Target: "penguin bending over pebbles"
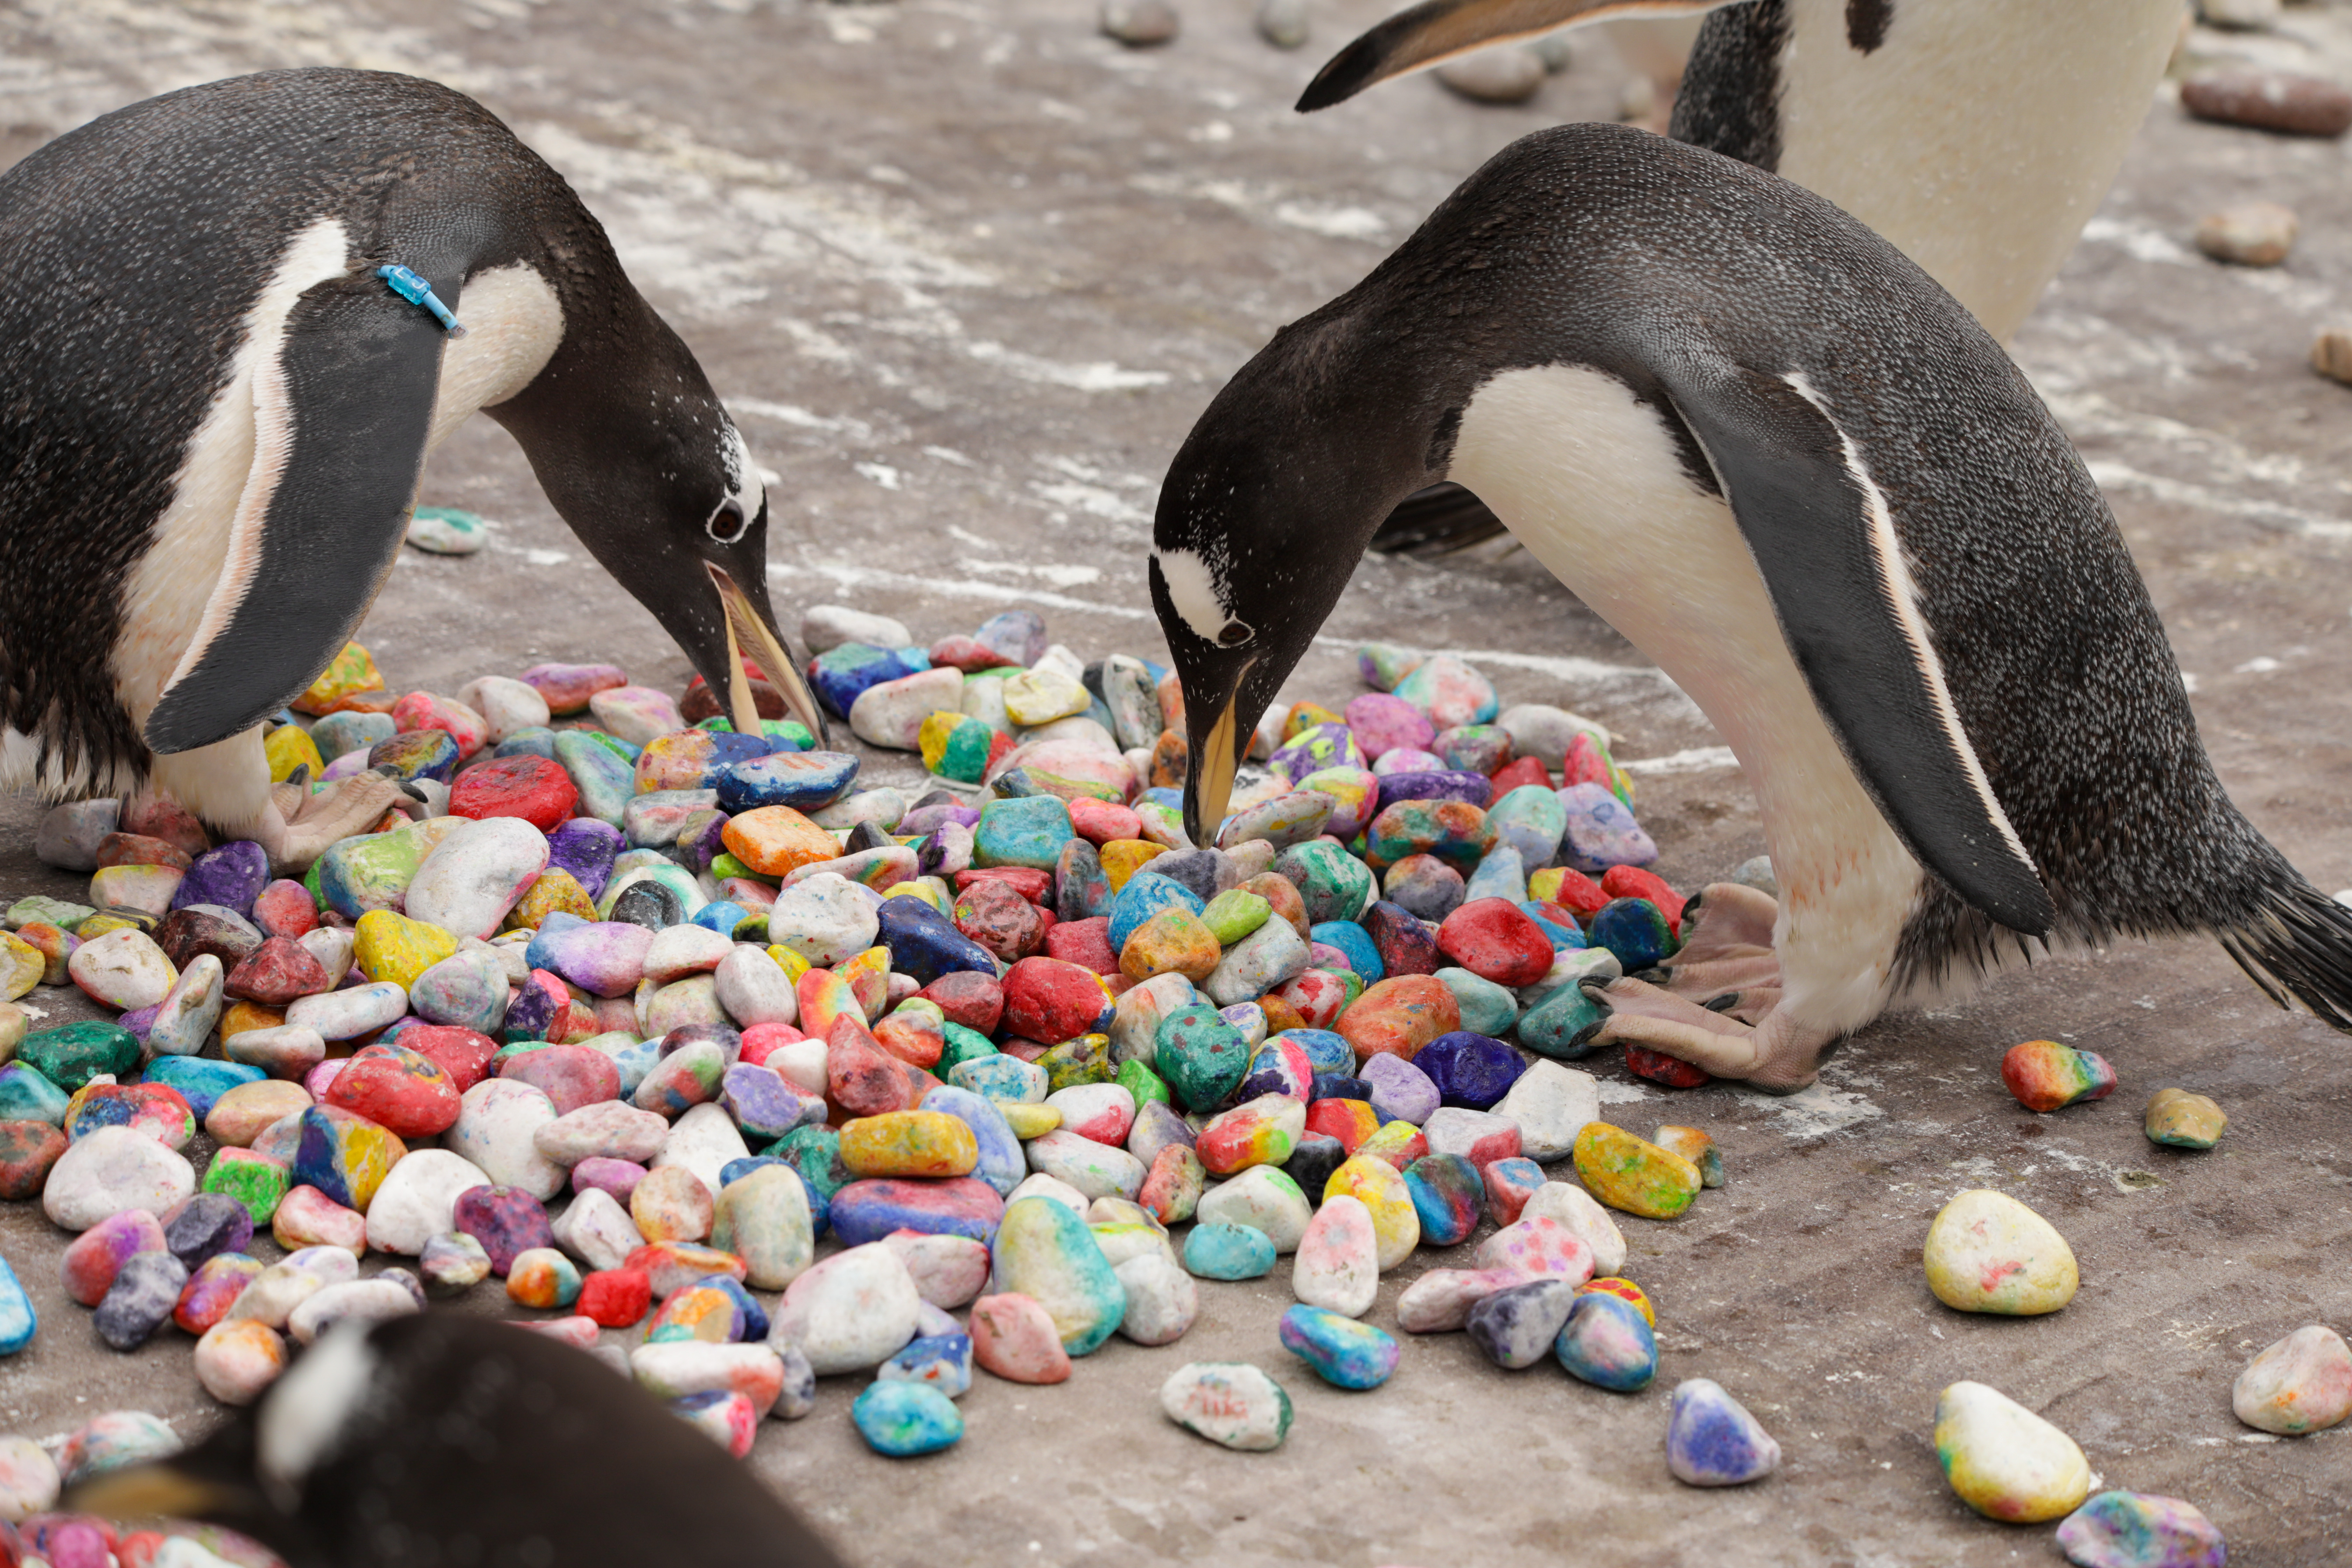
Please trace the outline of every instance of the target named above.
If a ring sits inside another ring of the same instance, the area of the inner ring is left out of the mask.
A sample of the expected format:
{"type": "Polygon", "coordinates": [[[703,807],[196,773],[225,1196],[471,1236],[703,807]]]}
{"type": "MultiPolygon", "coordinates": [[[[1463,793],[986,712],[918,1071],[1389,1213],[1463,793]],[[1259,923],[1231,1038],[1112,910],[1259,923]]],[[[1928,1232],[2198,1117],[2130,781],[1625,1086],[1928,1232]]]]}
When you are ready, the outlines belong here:
{"type": "MultiPolygon", "coordinates": [[[[1498,41],[1597,20],[1706,13],[1676,96],[1669,134],[1776,173],[1832,201],[1923,267],[2005,344],[2030,313],[2108,189],[2149,106],[2183,19],[2178,0],[1423,0],[1361,35],[1324,67],[1297,104],[1302,112],[1331,107],[1382,80],[1498,41]]],[[[1407,503],[1375,547],[1441,552],[1469,546],[1503,530],[1452,488],[1407,503]]]]}
{"type": "Polygon", "coordinates": [[[74,1487],[60,1507],[109,1519],[174,1519],[214,1523],[256,1538],[297,1568],[429,1568],[433,1565],[739,1564],[745,1568],[839,1568],[833,1552],[738,1462],[629,1380],[585,1352],[507,1322],[440,1311],[335,1328],[305,1352],[255,1407],[236,1412],[198,1446],[163,1460],[109,1473],[74,1487]]]}
{"type": "Polygon", "coordinates": [[[1219,392],[1178,453],[1159,499],[1150,587],[1182,684],[1193,764],[1184,811],[1195,842],[1211,842],[1254,726],[1339,596],[1374,530],[1402,496],[1448,477],[1472,490],[1572,592],[1622,632],[1702,707],[1738,755],[1758,795],[1780,900],[1727,884],[1707,889],[1666,987],[1627,977],[1607,987],[1598,1040],[1638,1043],[1767,1089],[1801,1088],[1830,1045],[1892,1006],[1921,1005],[2041,944],[2208,931],[2275,1001],[2294,995],[2332,1026],[2352,1030],[2352,912],[2315,890],[2228,801],[2200,742],[2174,655],[2098,487],[2028,384],[1976,320],[1898,250],[1819,196],[1756,168],[1625,127],[1574,124],[1528,136],[1494,156],[1357,288],[1281,331],[1219,392]]]}
{"type": "Polygon", "coordinates": [[[0,573],[12,602],[0,628],[0,786],[61,799],[154,788],[292,870],[381,814],[399,786],[370,773],[318,794],[269,783],[261,724],[312,682],[357,627],[398,554],[425,455],[478,408],[516,436],[550,500],[590,550],[664,624],[744,730],[758,729],[745,653],[816,735],[823,721],[773,624],[764,575],[767,497],[746,447],[688,348],[633,289],[599,224],[557,174],[474,100],[429,80],[355,69],[294,69],[230,79],[134,103],[58,138],[0,175],[0,573]]]}

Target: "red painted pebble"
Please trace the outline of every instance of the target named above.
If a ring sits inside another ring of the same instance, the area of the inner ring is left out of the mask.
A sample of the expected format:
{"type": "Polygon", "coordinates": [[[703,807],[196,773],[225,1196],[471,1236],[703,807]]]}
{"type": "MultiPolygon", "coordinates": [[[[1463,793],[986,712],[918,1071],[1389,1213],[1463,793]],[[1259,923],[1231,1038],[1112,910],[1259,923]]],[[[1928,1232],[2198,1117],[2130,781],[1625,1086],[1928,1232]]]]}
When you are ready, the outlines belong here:
{"type": "Polygon", "coordinates": [[[68,1146],[61,1131],[43,1121],[0,1121],[0,1199],[22,1201],[41,1195],[50,1170],[68,1146]]]}
{"type": "Polygon", "coordinates": [[[1469,973],[1501,985],[1514,988],[1534,984],[1548,973],[1553,962],[1553,948],[1540,928],[1512,901],[1497,898],[1475,900],[1457,908],[1441,924],[1437,937],[1438,949],[1469,973]]]}
{"type": "Polygon", "coordinates": [[[558,1044],[512,1056],[499,1069],[499,1077],[534,1085],[547,1093],[559,1116],[587,1106],[620,1098],[620,1076],[614,1058],[593,1047],[577,1044],[558,1044]]]}
{"type": "Polygon", "coordinates": [[[281,1007],[300,997],[331,991],[336,982],[317,958],[292,937],[277,936],[268,939],[230,970],[224,984],[226,995],[259,1003],[266,1006],[281,1007]]]}
{"type": "Polygon", "coordinates": [[[977,883],[985,880],[999,880],[1008,883],[1024,899],[1034,902],[1041,902],[1052,895],[1054,886],[1051,873],[1029,868],[1002,867],[959,871],[953,879],[959,896],[977,883]]]}
{"type": "Polygon", "coordinates": [[[479,1032],[456,1026],[420,1026],[403,1030],[397,1037],[398,1044],[434,1061],[443,1068],[460,1095],[484,1079],[499,1047],[497,1043],[479,1032]]]}
{"type": "Polygon", "coordinates": [[[1480,1170],[1490,1213],[1498,1227],[1510,1226],[1518,1221],[1526,1205],[1545,1181],[1540,1166],[1522,1158],[1495,1160],[1480,1170]],[[1525,1167],[1533,1166],[1532,1177],[1525,1167]]]}
{"type": "Polygon", "coordinates": [[[994,1036],[1003,1016],[1005,998],[1003,987],[997,977],[965,970],[946,974],[917,993],[918,996],[940,1005],[948,1021],[985,1035],[994,1036]]]}
{"type": "Polygon", "coordinates": [[[1661,1052],[1629,1043],[1625,1048],[1625,1063],[1629,1071],[1640,1078],[1678,1089],[1697,1088],[1713,1081],[1712,1075],[1701,1068],[1661,1052]]]}
{"type": "Polygon", "coordinates": [[[112,1215],[88,1228],[64,1249],[60,1265],[61,1281],[68,1296],[82,1306],[94,1308],[104,1299],[125,1262],[135,1255],[166,1250],[163,1226],[152,1213],[132,1208],[112,1215]]]}
{"type": "Polygon", "coordinates": [[[803,1042],[807,1037],[792,1024],[766,1023],[753,1026],[742,1032],[738,1058],[740,1062],[758,1066],[766,1065],[770,1054],[785,1046],[803,1042]]]}
{"type": "Polygon", "coordinates": [[[318,907],[308,889],[298,880],[281,879],[270,882],[257,898],[251,910],[252,922],[267,936],[298,938],[317,927],[318,907]]]}
{"type": "Polygon", "coordinates": [[[515,817],[528,822],[543,833],[551,831],[575,814],[579,792],[562,765],[547,758],[525,754],[498,758],[467,770],[451,787],[449,815],[470,818],[515,817]]]}
{"type": "Polygon", "coordinates": [[[1333,1137],[1339,1142],[1345,1153],[1350,1155],[1381,1127],[1380,1116],[1369,1102],[1358,1100],[1325,1099],[1309,1104],[1305,1123],[1307,1133],[1333,1137]]]}
{"type": "Polygon", "coordinates": [[[1043,912],[1003,879],[989,879],[976,881],[959,895],[954,905],[954,922],[958,930],[1007,963],[1026,958],[1040,947],[1045,931],[1043,912]]]}
{"type": "Polygon", "coordinates": [[[1104,1016],[1111,1005],[1093,971],[1055,958],[1027,958],[1013,965],[1003,980],[1004,1002],[1003,1027],[1013,1034],[1051,1047],[1107,1026],[1104,1016]]]}
{"type": "Polygon", "coordinates": [[[1497,802],[1513,789],[1522,787],[1549,788],[1549,780],[1540,760],[1532,756],[1520,756],[1506,763],[1491,775],[1493,796],[1497,802]]]}
{"type": "Polygon", "coordinates": [[[1608,869],[1600,880],[1601,889],[1612,899],[1626,898],[1648,900],[1658,909],[1677,938],[1682,935],[1682,917],[1687,900],[1661,878],[1647,870],[1629,866],[1618,866],[1608,869]]]}
{"type": "Polygon", "coordinates": [[[1104,976],[1119,973],[1118,956],[1108,941],[1109,918],[1105,916],[1056,923],[1045,933],[1044,956],[1073,963],[1104,976]]]}
{"type": "Polygon", "coordinates": [[[1134,840],[1141,837],[1141,822],[1137,814],[1127,806],[1088,797],[1081,797],[1067,803],[1073,829],[1081,837],[1098,846],[1116,840],[1134,840]]]}
{"type": "Polygon", "coordinates": [[[845,1016],[836,1019],[826,1041],[827,1099],[848,1116],[873,1116],[912,1108],[920,1100],[909,1079],[910,1068],[879,1047],[859,1020],[845,1016]]]}
{"type": "Polygon", "coordinates": [[[652,1279],[645,1269],[635,1268],[591,1272],[584,1277],[574,1310],[604,1328],[627,1329],[643,1321],[651,1309],[652,1279]]]}
{"type": "Polygon", "coordinates": [[[460,1092],[448,1071],[434,1059],[403,1045],[377,1043],[360,1049],[342,1068],[322,1096],[324,1102],[362,1115],[404,1139],[435,1136],[454,1125],[461,1108],[460,1092]]]}

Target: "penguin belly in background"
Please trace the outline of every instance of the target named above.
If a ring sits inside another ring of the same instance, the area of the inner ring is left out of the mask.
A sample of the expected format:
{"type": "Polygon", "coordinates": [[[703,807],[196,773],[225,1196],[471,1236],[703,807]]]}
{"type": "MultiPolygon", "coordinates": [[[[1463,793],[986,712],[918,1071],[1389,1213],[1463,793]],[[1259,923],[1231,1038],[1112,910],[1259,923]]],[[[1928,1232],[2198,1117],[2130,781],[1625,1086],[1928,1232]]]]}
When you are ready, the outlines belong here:
{"type": "Polygon", "coordinates": [[[58,138],[0,175],[0,575],[13,594],[0,633],[0,786],[60,799],[156,789],[228,836],[261,841],[280,870],[299,870],[337,837],[366,827],[399,793],[393,781],[369,773],[313,794],[301,783],[272,788],[262,747],[263,723],[311,683],[355,630],[398,555],[425,455],[477,409],[515,434],[550,500],[590,550],[663,623],[743,728],[758,723],[740,655],[749,654],[814,734],[823,724],[772,621],[764,579],[767,499],[756,466],[691,353],[631,286],[601,227],[562,180],[478,103],[436,83],[384,73],[316,68],[229,79],[132,104],[58,138]]]}
{"type": "MultiPolygon", "coordinates": [[[[1827,198],[1911,257],[2006,344],[2031,312],[2112,183],[2177,39],[2182,12],[2174,0],[2106,0],[2076,5],[2037,0],[1430,0],[1392,16],[1332,58],[1300,100],[1301,110],[1329,107],[1380,81],[1504,39],[1593,21],[1706,14],[1676,94],[1669,135],[1776,173],[1827,198]]],[[[1374,547],[1435,553],[1464,548],[1503,531],[1500,522],[1451,487],[1402,502],[1374,547]]]]}
{"type": "Polygon", "coordinates": [[[1159,500],[1150,585],[1184,690],[1193,765],[1185,807],[1195,842],[1213,841],[1243,744],[1338,598],[1375,528],[1402,497],[1439,479],[1458,481],[1700,705],[1738,757],[1755,792],[1781,894],[1706,888],[1664,987],[1629,977],[1608,986],[1598,1043],[1638,1043],[1767,1089],[1801,1088],[1830,1045],[1890,1007],[1926,1004],[2038,947],[2201,931],[2216,936],[2263,989],[2352,1029],[2352,914],[2313,889],[2229,802],[2200,742],[2174,656],[2102,495],[2037,396],[1979,324],[1895,248],[1811,192],[1745,164],[1619,126],[1566,125],[1498,153],[1354,290],[1280,331],[1216,396],[1176,457],[1159,500]]]}
{"type": "Polygon", "coordinates": [[[583,1352],[506,1322],[440,1311],[338,1327],[310,1347],[254,1408],[236,1411],[204,1441],[168,1459],[108,1473],[74,1488],[61,1507],[110,1519],[166,1518],[212,1522],[258,1539],[294,1568],[418,1568],[458,1564],[729,1564],[750,1568],[839,1568],[831,1550],[724,1451],[620,1373],[583,1352]]]}

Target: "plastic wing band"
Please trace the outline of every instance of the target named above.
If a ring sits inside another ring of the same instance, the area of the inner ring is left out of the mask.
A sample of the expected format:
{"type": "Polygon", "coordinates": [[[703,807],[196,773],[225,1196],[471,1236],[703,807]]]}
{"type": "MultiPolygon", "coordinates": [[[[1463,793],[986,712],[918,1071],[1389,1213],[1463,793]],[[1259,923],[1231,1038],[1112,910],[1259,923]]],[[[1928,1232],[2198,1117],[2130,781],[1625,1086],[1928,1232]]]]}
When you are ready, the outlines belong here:
{"type": "Polygon", "coordinates": [[[426,310],[446,328],[451,336],[463,336],[466,331],[454,313],[435,293],[428,280],[404,266],[387,265],[378,268],[377,273],[394,291],[404,299],[426,310]]]}

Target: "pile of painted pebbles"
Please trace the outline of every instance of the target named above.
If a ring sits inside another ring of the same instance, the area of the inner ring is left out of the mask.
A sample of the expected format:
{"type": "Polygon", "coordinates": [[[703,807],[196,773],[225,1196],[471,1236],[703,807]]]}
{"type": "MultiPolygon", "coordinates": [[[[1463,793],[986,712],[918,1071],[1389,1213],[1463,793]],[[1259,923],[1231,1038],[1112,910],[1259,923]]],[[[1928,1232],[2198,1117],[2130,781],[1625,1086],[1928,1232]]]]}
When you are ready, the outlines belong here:
{"type": "MultiPolygon", "coordinates": [[[[277,777],[393,769],[421,796],[289,880],[168,806],[66,805],[42,824],[43,858],[91,875],[88,904],[20,900],[0,944],[8,995],[69,982],[121,1016],[26,1032],[23,1008],[0,1014],[0,1189],[73,1232],[65,1280],[107,1344],[130,1352],[173,1323],[215,1398],[247,1403],[332,1322],[404,1313],[495,1276],[534,1326],[611,1358],[740,1454],[763,1415],[804,1415],[818,1375],[872,1374],[854,1417],[877,1451],[914,1455],[957,1442],[973,1366],[1019,1383],[1055,1383],[1111,1335],[1166,1345],[1195,1321],[1197,1279],[1247,1279],[1297,1254],[1282,1343],[1335,1385],[1375,1387],[1395,1368],[1399,1342],[1363,1319],[1381,1272],[1496,1225],[1472,1258],[1421,1277],[1396,1309],[1406,1331],[1465,1331],[1500,1366],[1549,1360],[1598,1390],[1640,1389],[1658,1371],[1654,1314],[1610,1211],[1671,1221],[1721,1175],[1706,1132],[1663,1126],[1645,1138],[1600,1121],[1598,1084],[1573,1067],[1602,1016],[1580,988],[1671,955],[1682,918],[1601,727],[1552,707],[1510,708],[1460,658],[1364,647],[1365,694],[1269,717],[1214,847],[1182,832],[1181,699],[1166,671],[1123,656],[1085,665],[1021,611],[920,649],[894,621],[825,608],[804,623],[819,699],[871,745],[919,752],[936,787],[858,787],[860,764],[777,718],[738,735],[698,679],[677,701],[607,666],[549,666],[396,699],[355,644],[265,737],[277,777]],[[264,1226],[286,1256],[266,1266],[247,1249],[264,1226]],[[185,1155],[200,1123],[215,1152],[200,1173],[185,1155]],[[362,1277],[368,1252],[414,1260],[362,1277]]],[[[1672,1473],[1703,1485],[1769,1474],[1778,1447],[1728,1394],[1696,1378],[1677,1388],[1665,1437],[1672,1473]]],[[[1168,1378],[1162,1405],[1192,1431],[1244,1448],[1280,1442],[1290,1402],[1263,1368],[1193,1363],[1168,1378]]],[[[0,1285],[0,1351],[35,1331],[22,1291],[0,1285]]],[[[1683,1064],[1632,1053],[1633,1070],[1672,1084],[1702,1080],[1683,1064]]]]}

